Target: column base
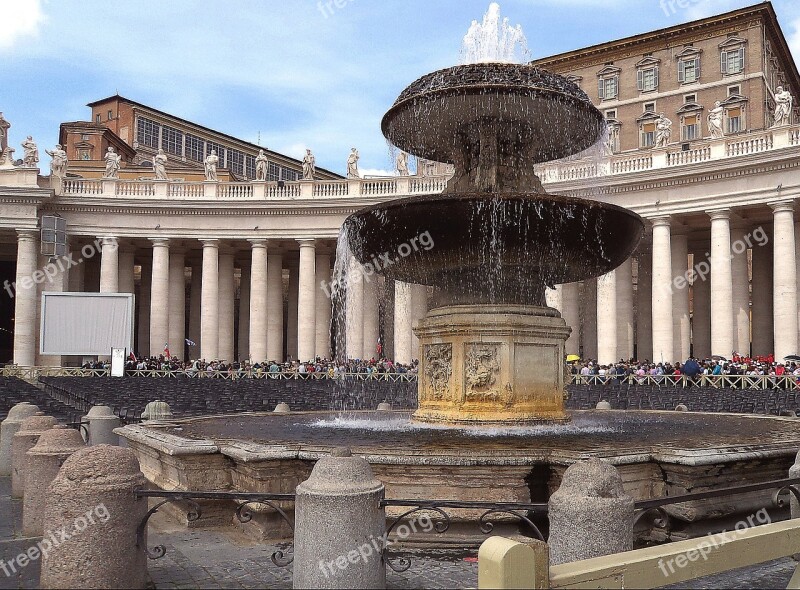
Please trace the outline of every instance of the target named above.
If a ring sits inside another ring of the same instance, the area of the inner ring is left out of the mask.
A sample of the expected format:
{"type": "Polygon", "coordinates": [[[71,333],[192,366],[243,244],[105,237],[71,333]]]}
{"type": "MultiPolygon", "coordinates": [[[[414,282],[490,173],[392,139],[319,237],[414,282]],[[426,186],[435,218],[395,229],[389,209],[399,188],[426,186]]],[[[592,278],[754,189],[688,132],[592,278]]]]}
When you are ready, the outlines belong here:
{"type": "Polygon", "coordinates": [[[572,331],[556,310],[546,307],[518,305],[458,305],[438,308],[430,312],[413,330],[420,339],[419,408],[412,417],[415,421],[433,423],[505,425],[559,423],[568,422],[570,418],[564,411],[565,343],[572,331]]]}

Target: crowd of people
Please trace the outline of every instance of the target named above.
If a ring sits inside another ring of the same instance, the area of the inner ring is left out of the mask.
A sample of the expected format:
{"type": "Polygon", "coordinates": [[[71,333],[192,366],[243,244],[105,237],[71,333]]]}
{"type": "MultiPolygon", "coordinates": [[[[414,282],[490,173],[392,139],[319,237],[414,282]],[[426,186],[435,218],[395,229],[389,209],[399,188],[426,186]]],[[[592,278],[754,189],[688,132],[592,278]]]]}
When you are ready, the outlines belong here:
{"type": "MultiPolygon", "coordinates": [[[[203,373],[210,375],[224,375],[233,377],[258,376],[269,374],[285,374],[301,376],[324,375],[330,378],[336,378],[342,375],[355,374],[375,375],[390,374],[417,374],[418,360],[409,364],[398,363],[386,358],[364,360],[360,359],[350,359],[346,361],[318,358],[310,362],[289,361],[281,363],[274,361],[258,362],[252,363],[248,361],[240,362],[207,361],[202,359],[187,361],[182,361],[176,357],[163,355],[137,358],[132,355],[125,363],[125,372],[142,371],[154,371],[185,372],[190,375],[197,375],[203,373]]],[[[110,360],[99,360],[85,363],[82,368],[87,369],[104,370],[110,368],[110,360]]]]}
{"type": "Polygon", "coordinates": [[[720,376],[783,377],[793,376],[800,380],[800,359],[777,361],[773,355],[752,357],[735,354],[729,359],[718,357],[699,359],[691,357],[684,362],[663,362],[639,361],[634,359],[626,360],[622,359],[614,364],[600,364],[595,361],[582,362],[578,361],[572,363],[570,368],[573,375],[605,377],[623,379],[633,376],[639,377],[680,376],[684,375],[693,379],[702,376],[720,376]]]}

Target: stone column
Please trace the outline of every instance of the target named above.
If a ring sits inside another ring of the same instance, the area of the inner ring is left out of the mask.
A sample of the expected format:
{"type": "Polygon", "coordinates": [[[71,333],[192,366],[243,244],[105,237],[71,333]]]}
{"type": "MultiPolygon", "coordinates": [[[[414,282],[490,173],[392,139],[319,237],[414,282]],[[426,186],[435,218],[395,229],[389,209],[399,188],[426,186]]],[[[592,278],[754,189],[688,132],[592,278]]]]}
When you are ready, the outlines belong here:
{"type": "Polygon", "coordinates": [[[11,476],[12,472],[12,449],[11,451],[13,437],[19,430],[23,421],[27,418],[34,415],[39,411],[38,407],[27,402],[23,402],[15,405],[11,408],[6,418],[0,424],[0,476],[11,476]]]}
{"type": "Polygon", "coordinates": [[[186,347],[185,341],[186,317],[186,290],[185,267],[185,254],[183,250],[171,249],[169,264],[169,319],[168,342],[171,354],[182,360],[186,359],[185,351],[186,347]]]}
{"type": "Polygon", "coordinates": [[[409,364],[412,359],[412,344],[411,340],[412,336],[411,303],[411,284],[395,280],[394,332],[394,361],[403,364],[409,364]]]}
{"type": "Polygon", "coordinates": [[[636,355],[639,360],[652,360],[653,356],[652,325],[652,253],[649,247],[640,249],[637,262],[637,328],[636,355]]]}
{"type": "MultiPolygon", "coordinates": [[[[139,319],[138,323],[139,329],[138,334],[137,353],[142,357],[146,357],[150,355],[150,323],[152,264],[148,261],[141,264],[139,297],[139,319]]],[[[160,349],[152,352],[158,355],[160,349]]]]}
{"type": "Polygon", "coordinates": [[[267,359],[281,362],[283,358],[284,340],[284,325],[283,274],[282,253],[270,253],[267,258],[267,359]]]}
{"type": "Polygon", "coordinates": [[[593,359],[597,359],[598,355],[598,336],[597,332],[598,320],[597,312],[598,308],[597,303],[597,288],[598,282],[596,278],[591,278],[583,282],[582,320],[583,334],[583,350],[582,355],[585,360],[593,359]]]}
{"type": "Polygon", "coordinates": [[[101,237],[101,244],[100,289],[100,293],[119,293],[119,256],[118,241],[116,237],[101,237]]]}
{"type": "Polygon", "coordinates": [[[798,308],[796,263],[792,263],[795,255],[794,201],[784,201],[770,204],[773,210],[773,249],[774,263],[773,284],[774,350],[776,361],[781,362],[786,355],[798,354],[798,308]]]}
{"type": "Polygon", "coordinates": [[[632,550],[633,545],[634,501],[624,490],[621,476],[615,467],[607,460],[594,458],[573,464],[564,473],[559,489],[550,496],[549,504],[550,535],[548,539],[551,566],[598,557],[632,550]]]}
{"type": "Polygon", "coordinates": [[[617,287],[615,270],[597,278],[597,324],[598,362],[602,365],[608,365],[619,360],[618,354],[617,320],[617,287]]]}
{"type": "Polygon", "coordinates": [[[734,350],[743,355],[749,355],[751,330],[750,321],[750,286],[748,268],[748,248],[745,239],[747,233],[746,228],[738,227],[732,229],[732,286],[733,308],[734,350]]]}
{"type": "Polygon", "coordinates": [[[298,359],[303,362],[315,359],[316,328],[316,240],[309,240],[298,240],[300,247],[300,258],[298,274],[298,359]]]}
{"type": "Polygon", "coordinates": [[[149,582],[147,571],[147,557],[144,547],[137,547],[137,527],[148,511],[148,500],[135,497],[134,489],[146,487],[147,481],[140,471],[136,456],[130,449],[102,445],[79,450],[67,459],[48,490],[49,498],[44,508],[43,531],[69,530],[81,519],[95,518],[96,525],[87,524],[84,530],[51,548],[42,558],[40,587],[45,588],[145,588],[149,582]]]}
{"type": "Polygon", "coordinates": [[[712,354],[729,357],[734,350],[733,333],[733,312],[731,252],[730,227],[730,209],[709,212],[711,219],[711,312],[712,354]]]}
{"type": "Polygon", "coordinates": [[[346,283],[346,349],[348,359],[361,358],[364,350],[364,335],[363,324],[364,302],[364,279],[360,264],[352,256],[349,261],[346,283]]]}
{"type": "Polygon", "coordinates": [[[235,294],[234,267],[234,253],[221,253],[218,260],[219,282],[219,328],[218,357],[228,363],[234,361],[234,326],[235,294]]]}
{"type": "MultiPolygon", "coordinates": [[[[237,344],[238,352],[237,357],[239,361],[247,360],[250,356],[250,339],[250,308],[251,296],[250,298],[252,280],[251,273],[251,262],[241,263],[239,316],[238,319],[238,340],[237,344]]],[[[266,256],[264,262],[264,289],[266,292],[266,256]]],[[[266,332],[264,338],[264,358],[266,361],[266,332]]],[[[266,305],[264,305],[264,315],[266,316],[266,305]]],[[[264,304],[267,302],[264,296],[264,304]]]]}
{"type": "MultiPolygon", "coordinates": [[[[413,327],[426,316],[428,310],[427,303],[427,286],[417,284],[413,284],[411,288],[411,318],[412,334],[411,338],[412,348],[412,359],[420,359],[419,343],[419,339],[413,331],[413,327]]],[[[373,350],[375,350],[375,342],[373,342],[373,350]]]]}
{"type": "Polygon", "coordinates": [[[711,302],[710,279],[710,265],[706,254],[707,250],[705,248],[693,253],[693,268],[692,291],[693,310],[692,333],[693,353],[695,357],[702,360],[711,356],[711,302]]]}
{"type": "MultiPolygon", "coordinates": [[[[69,269],[68,274],[68,288],[70,292],[84,292],[84,264],[78,264],[69,269]]],[[[73,255],[73,259],[77,262],[81,257],[81,245],[74,240],[70,240],[69,247],[70,251],[73,255]]]]}
{"type": "Polygon", "coordinates": [[[634,347],[634,299],[632,265],[632,258],[629,258],[614,271],[616,285],[617,333],[617,359],[623,359],[627,360],[633,357],[634,347]]]}
{"type": "Polygon", "coordinates": [[[36,356],[36,341],[37,287],[32,278],[33,273],[37,270],[39,239],[37,232],[33,230],[17,230],[17,257],[14,305],[14,364],[21,366],[34,366],[36,356]]]}
{"type": "Polygon", "coordinates": [[[752,254],[752,290],[752,297],[754,302],[758,302],[752,309],[752,347],[754,356],[764,356],[773,353],[773,243],[771,236],[769,242],[763,246],[754,246],[752,254]]]}
{"type": "Polygon", "coordinates": [[[43,512],[48,499],[48,487],[57,475],[62,465],[70,455],[85,447],[83,439],[78,431],[62,425],[58,425],[53,428],[42,433],[37,442],[26,454],[28,463],[25,478],[25,491],[23,503],[23,534],[28,537],[40,537],[44,535],[43,522],[43,512]]]}
{"type": "Polygon", "coordinates": [[[123,250],[119,252],[119,293],[126,293],[135,294],[135,265],[134,252],[131,250],[123,250]]]}
{"type": "Polygon", "coordinates": [[[200,357],[210,362],[219,358],[219,240],[213,239],[202,240],[203,252],[201,302],[201,342],[200,357]]]}
{"type": "Polygon", "coordinates": [[[386,587],[386,568],[382,556],[380,540],[385,532],[385,513],[379,502],[384,498],[384,485],[374,477],[369,463],[361,457],[352,457],[349,449],[335,449],[331,457],[324,457],[316,463],[309,478],[297,486],[294,550],[293,588],[344,588],[365,589],[386,587]]]}
{"type": "Polygon", "coordinates": [[[316,270],[315,298],[316,302],[315,345],[316,355],[325,358],[331,358],[331,325],[332,311],[330,295],[332,287],[331,258],[330,254],[322,253],[317,253],[315,266],[316,270]]]}
{"type": "Polygon", "coordinates": [[[374,274],[365,278],[363,285],[363,349],[360,358],[369,359],[377,356],[377,345],[380,332],[379,315],[379,287],[378,276],[374,274]]]}
{"type": "MultiPolygon", "coordinates": [[[[268,250],[265,240],[251,240],[251,258],[252,262],[250,278],[250,359],[254,362],[262,363],[267,360],[282,360],[280,355],[272,359],[268,359],[268,349],[267,345],[268,331],[268,320],[275,311],[269,308],[267,299],[268,283],[267,279],[268,271],[268,250]]],[[[282,317],[283,312],[281,304],[280,314],[282,317]]]]}
{"type": "Polygon", "coordinates": [[[691,347],[691,328],[689,302],[688,245],[688,237],[683,233],[674,233],[671,237],[671,253],[673,293],[672,297],[673,309],[673,351],[672,360],[683,362],[689,358],[691,347]]]}
{"type": "Polygon", "coordinates": [[[153,246],[153,256],[150,309],[150,354],[154,356],[162,354],[164,350],[164,345],[168,343],[169,333],[169,271],[170,263],[169,240],[162,238],[151,239],[153,246]]]}
{"type": "Polygon", "coordinates": [[[566,354],[580,354],[580,315],[579,304],[580,302],[579,283],[562,284],[562,317],[572,329],[572,333],[566,342],[565,349],[566,354]]]}
{"type": "Polygon", "coordinates": [[[661,217],[652,220],[653,226],[652,265],[652,323],[653,363],[670,362],[674,353],[674,330],[672,292],[671,229],[669,217],[661,217]]]}
{"type": "Polygon", "coordinates": [[[190,359],[198,359],[201,349],[201,306],[202,284],[202,260],[193,260],[191,263],[191,275],[190,298],[189,305],[190,309],[189,326],[189,339],[196,344],[189,347],[188,355],[190,359]]]}
{"type": "Polygon", "coordinates": [[[299,280],[299,267],[292,265],[289,269],[289,280],[287,298],[287,307],[288,311],[287,316],[287,356],[297,361],[298,356],[298,330],[299,280]]]}

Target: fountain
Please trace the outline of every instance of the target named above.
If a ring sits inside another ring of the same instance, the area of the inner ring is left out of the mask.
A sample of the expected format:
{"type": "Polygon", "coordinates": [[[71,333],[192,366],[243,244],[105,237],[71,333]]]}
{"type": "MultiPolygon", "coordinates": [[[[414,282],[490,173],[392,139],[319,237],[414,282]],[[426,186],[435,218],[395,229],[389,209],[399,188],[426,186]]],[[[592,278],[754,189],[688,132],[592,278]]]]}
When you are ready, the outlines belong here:
{"type": "MultiPolygon", "coordinates": [[[[643,222],[636,214],[613,205],[545,193],[534,171],[534,164],[575,154],[597,143],[604,129],[603,117],[574,83],[535,68],[507,62],[521,50],[522,32],[501,20],[495,4],[481,26],[475,21],[465,41],[464,57],[474,62],[426,75],[404,90],[383,119],[383,132],[394,145],[424,158],[455,164],[456,173],[444,193],[387,202],[357,212],[347,219],[342,236],[362,263],[429,233],[433,248],[413,251],[385,269],[386,278],[434,286],[433,308],[415,329],[420,339],[419,405],[415,413],[400,411],[253,413],[163,421],[129,426],[116,431],[138,455],[143,473],[160,489],[289,493],[309,475],[315,461],[343,444],[367,459],[391,498],[508,502],[545,502],[557,487],[567,466],[588,457],[605,457],[619,469],[627,493],[638,500],[785,477],[800,444],[796,419],[773,416],[641,411],[564,411],[564,344],[571,331],[557,311],[545,306],[545,287],[591,278],[612,270],[629,257],[642,236],[643,222]]],[[[667,511],[688,528],[707,519],[752,513],[771,502],[771,492],[764,491],[724,500],[704,500],[668,507],[667,511]]],[[[253,517],[263,535],[274,538],[283,529],[273,510],[253,517]]],[[[473,531],[480,510],[454,510],[454,521],[473,531]]],[[[399,516],[406,508],[388,508],[389,516],[399,516]]]]}
{"type": "MultiPolygon", "coordinates": [[[[545,193],[533,165],[577,154],[600,141],[606,127],[603,116],[574,82],[528,65],[492,62],[462,65],[425,75],[405,89],[383,119],[382,130],[393,145],[420,158],[453,164],[456,172],[443,194],[402,199],[379,204],[353,214],[344,223],[350,247],[357,260],[364,263],[394,251],[426,232],[435,246],[418,251],[383,270],[388,279],[435,286],[434,307],[414,330],[420,341],[419,408],[413,418],[426,422],[494,424],[556,422],[569,420],[563,409],[565,343],[571,332],[557,311],[545,305],[545,287],[597,277],[616,268],[632,254],[643,234],[643,223],[637,214],[613,205],[545,193]]],[[[498,27],[497,5],[493,5],[482,27],[475,22],[467,39],[480,41],[482,50],[467,50],[466,55],[492,57],[488,47],[499,47],[496,53],[507,55],[510,26],[498,27]]]]}

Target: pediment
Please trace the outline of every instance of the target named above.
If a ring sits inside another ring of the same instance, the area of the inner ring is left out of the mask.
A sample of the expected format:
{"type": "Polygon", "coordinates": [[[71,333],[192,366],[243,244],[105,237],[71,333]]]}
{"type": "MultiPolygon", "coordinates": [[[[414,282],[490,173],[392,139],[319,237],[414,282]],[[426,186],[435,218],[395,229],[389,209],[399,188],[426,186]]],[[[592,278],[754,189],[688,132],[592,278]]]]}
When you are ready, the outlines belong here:
{"type": "Polygon", "coordinates": [[[75,142],[75,147],[79,149],[87,149],[92,150],[96,147],[93,144],[85,141],[75,142]]]}
{"type": "Polygon", "coordinates": [[[661,63],[661,60],[656,58],[652,56],[647,56],[635,64],[636,69],[647,68],[657,66],[661,63]]]}
{"type": "Polygon", "coordinates": [[[566,79],[571,82],[578,84],[584,79],[582,78],[584,77],[571,74],[565,76],[566,79]]]}
{"type": "Polygon", "coordinates": [[[685,104],[676,112],[679,114],[683,114],[691,112],[695,112],[704,110],[703,106],[695,102],[690,102],[685,104]]]}
{"type": "Polygon", "coordinates": [[[621,68],[610,65],[605,66],[597,73],[598,77],[603,77],[616,75],[621,72],[621,68]]]}
{"type": "Polygon", "coordinates": [[[637,119],[637,122],[641,123],[642,122],[647,122],[656,120],[660,118],[660,114],[653,111],[647,111],[637,119]]]}
{"type": "Polygon", "coordinates": [[[749,100],[748,98],[740,94],[732,94],[727,98],[723,101],[721,101],[721,106],[727,106],[744,103],[748,102],[749,100]]]}
{"type": "Polygon", "coordinates": [[[687,46],[679,53],[674,57],[678,60],[688,59],[699,56],[702,52],[702,50],[697,48],[693,46],[687,46]]]}
{"type": "Polygon", "coordinates": [[[727,39],[718,45],[721,50],[740,47],[741,46],[747,44],[748,40],[737,36],[732,36],[727,39]]]}

